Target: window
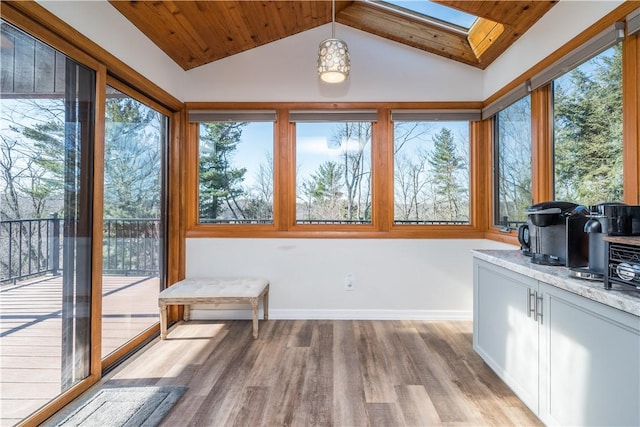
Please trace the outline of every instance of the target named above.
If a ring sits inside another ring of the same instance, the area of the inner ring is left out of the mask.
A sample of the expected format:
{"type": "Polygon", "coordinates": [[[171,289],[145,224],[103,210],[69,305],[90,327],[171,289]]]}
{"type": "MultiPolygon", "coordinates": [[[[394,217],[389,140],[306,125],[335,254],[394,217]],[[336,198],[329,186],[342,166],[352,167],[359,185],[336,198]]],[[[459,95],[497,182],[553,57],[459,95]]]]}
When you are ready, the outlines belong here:
{"type": "Polygon", "coordinates": [[[371,155],[372,121],[334,121],[306,122],[303,114],[298,121],[292,113],[296,122],[296,224],[371,224],[372,215],[371,155]]]}
{"type": "Polygon", "coordinates": [[[555,199],[569,201],[586,205],[623,200],[622,141],[622,45],[618,43],[553,81],[554,171],[554,181],[555,199]]]}
{"type": "Polygon", "coordinates": [[[494,167],[494,224],[512,228],[527,220],[525,209],[532,204],[531,112],[531,97],[527,96],[496,113],[494,120],[494,167]]]}
{"type": "Polygon", "coordinates": [[[411,1],[386,0],[378,3],[385,3],[409,11],[419,17],[425,17],[435,19],[445,23],[452,24],[465,30],[469,30],[477,18],[477,16],[457,10],[453,8],[435,3],[431,1],[411,1]]]}
{"type": "Polygon", "coordinates": [[[470,216],[469,190],[470,186],[469,171],[469,121],[400,121],[394,112],[394,224],[468,224],[470,216]]]}
{"type": "Polygon", "coordinates": [[[215,121],[199,122],[199,223],[236,224],[273,224],[273,203],[274,181],[273,162],[274,128],[275,114],[270,114],[270,121],[247,120],[215,121]]]}

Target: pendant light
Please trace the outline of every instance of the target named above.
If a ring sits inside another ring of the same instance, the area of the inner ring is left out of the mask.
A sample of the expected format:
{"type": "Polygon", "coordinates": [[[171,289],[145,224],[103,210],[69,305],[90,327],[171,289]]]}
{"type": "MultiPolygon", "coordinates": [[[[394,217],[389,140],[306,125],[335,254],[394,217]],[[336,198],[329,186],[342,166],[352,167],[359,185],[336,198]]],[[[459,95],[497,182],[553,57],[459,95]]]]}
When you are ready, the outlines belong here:
{"type": "Polygon", "coordinates": [[[335,38],[335,0],[332,0],[332,37],[321,42],[319,46],[317,66],[320,79],[328,83],[339,83],[343,81],[348,77],[350,69],[350,58],[347,45],[344,41],[335,38]]]}

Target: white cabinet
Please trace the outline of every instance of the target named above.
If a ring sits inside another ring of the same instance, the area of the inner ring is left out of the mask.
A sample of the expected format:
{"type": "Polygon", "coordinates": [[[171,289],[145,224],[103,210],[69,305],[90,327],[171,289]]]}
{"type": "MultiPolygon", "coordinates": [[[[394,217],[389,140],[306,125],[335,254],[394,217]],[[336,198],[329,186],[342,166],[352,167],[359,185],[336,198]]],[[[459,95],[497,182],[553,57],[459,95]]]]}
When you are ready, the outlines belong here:
{"type": "Polygon", "coordinates": [[[531,316],[529,298],[537,289],[538,281],[481,261],[476,261],[474,269],[474,323],[473,344],[474,348],[491,368],[508,384],[527,406],[537,413],[538,407],[538,325],[531,316]]]}
{"type": "Polygon", "coordinates": [[[541,282],[538,289],[543,297],[543,311],[540,346],[540,364],[541,386],[545,384],[546,393],[541,393],[539,417],[549,425],[640,426],[640,318],[541,282]]]}
{"type": "Polygon", "coordinates": [[[474,263],[474,348],[486,362],[542,421],[549,425],[595,425],[640,426],[640,317],[618,310],[501,267],[476,259],[474,263]]]}

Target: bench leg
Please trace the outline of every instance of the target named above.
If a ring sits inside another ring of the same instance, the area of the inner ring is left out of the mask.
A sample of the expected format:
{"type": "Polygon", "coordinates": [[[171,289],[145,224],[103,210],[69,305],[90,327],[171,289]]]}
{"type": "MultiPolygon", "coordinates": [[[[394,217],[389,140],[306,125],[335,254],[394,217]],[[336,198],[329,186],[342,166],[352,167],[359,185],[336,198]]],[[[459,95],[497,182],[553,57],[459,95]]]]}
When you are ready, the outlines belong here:
{"type": "Polygon", "coordinates": [[[167,307],[168,306],[164,305],[160,307],[160,336],[161,340],[165,340],[167,337],[167,307]]]}
{"type": "Polygon", "coordinates": [[[190,320],[190,305],[188,304],[184,304],[183,309],[183,320],[186,322],[190,320]]]}
{"type": "Polygon", "coordinates": [[[264,316],[264,320],[268,320],[268,316],[269,298],[269,291],[267,290],[263,297],[263,306],[264,316]]]}
{"type": "Polygon", "coordinates": [[[259,302],[258,298],[251,298],[250,305],[251,303],[252,310],[253,332],[253,338],[256,339],[258,338],[258,302],[259,302]]]}

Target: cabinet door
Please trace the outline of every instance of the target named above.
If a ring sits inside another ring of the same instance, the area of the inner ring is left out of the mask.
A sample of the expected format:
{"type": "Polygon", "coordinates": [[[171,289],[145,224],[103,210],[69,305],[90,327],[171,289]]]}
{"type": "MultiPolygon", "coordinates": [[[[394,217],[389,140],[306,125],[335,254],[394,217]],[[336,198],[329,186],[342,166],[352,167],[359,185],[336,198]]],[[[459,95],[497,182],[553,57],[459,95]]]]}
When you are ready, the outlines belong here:
{"type": "Polygon", "coordinates": [[[538,323],[529,317],[528,308],[529,292],[537,290],[537,281],[476,259],[474,265],[474,330],[473,341],[474,349],[485,361],[521,399],[534,413],[538,413],[538,323]]]}
{"type": "Polygon", "coordinates": [[[540,391],[540,419],[551,425],[640,426],[640,318],[540,282],[539,288],[544,297],[541,325],[540,372],[541,376],[540,391]]]}

